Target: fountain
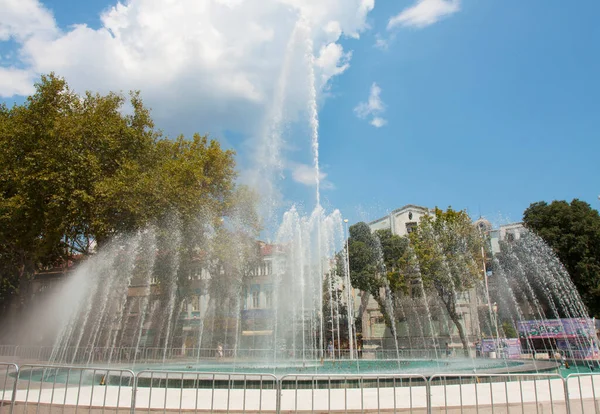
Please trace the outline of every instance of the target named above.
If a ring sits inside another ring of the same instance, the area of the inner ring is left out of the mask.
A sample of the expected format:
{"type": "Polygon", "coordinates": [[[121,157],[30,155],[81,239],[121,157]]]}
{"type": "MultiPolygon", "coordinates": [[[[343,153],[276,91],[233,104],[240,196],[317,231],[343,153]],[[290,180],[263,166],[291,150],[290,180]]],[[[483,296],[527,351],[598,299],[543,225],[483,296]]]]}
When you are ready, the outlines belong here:
{"type": "MultiPolygon", "coordinates": [[[[528,363],[518,360],[476,358],[475,347],[467,350],[468,357],[449,359],[439,340],[442,333],[453,342],[460,342],[438,301],[419,283],[415,297],[392,302],[389,286],[385,286],[385,314],[394,321],[391,327],[393,342],[388,355],[374,353],[374,360],[359,359],[356,334],[354,297],[350,284],[342,214],[337,210],[327,214],[320,201],[318,113],[311,27],[301,19],[292,33],[266,130],[259,147],[260,181],[267,182],[262,209],[268,224],[276,214],[276,183],[280,170],[286,83],[294,49],[301,47],[308,86],[306,111],[308,120],[315,181],[315,209],[305,216],[295,206],[286,211],[270,243],[258,242],[246,233],[236,216],[221,218],[201,211],[193,229],[175,217],[132,234],[118,236],[83,263],[43,300],[26,329],[34,330],[46,360],[54,364],[118,366],[140,370],[153,368],[196,371],[294,373],[388,373],[392,372],[423,373],[487,371],[530,372],[556,368],[556,364],[528,363]],[[190,249],[190,232],[198,242],[190,249]],[[416,358],[412,348],[418,348],[420,358],[416,358]]],[[[518,244],[508,244],[492,264],[494,283],[487,287],[487,275],[468,294],[467,304],[474,309],[469,320],[469,337],[494,336],[496,352],[500,343],[498,317],[515,325],[530,319],[583,320],[588,316],[567,273],[548,247],[533,235],[525,235],[518,244]],[[492,312],[492,302],[498,303],[496,312],[492,312]]],[[[561,346],[573,355],[585,345],[579,335],[561,346]]],[[[546,344],[552,357],[558,349],[556,342],[546,344]]],[[[594,334],[585,341],[598,349],[594,334]]],[[[534,339],[525,333],[522,339],[531,346],[534,339]]]]}

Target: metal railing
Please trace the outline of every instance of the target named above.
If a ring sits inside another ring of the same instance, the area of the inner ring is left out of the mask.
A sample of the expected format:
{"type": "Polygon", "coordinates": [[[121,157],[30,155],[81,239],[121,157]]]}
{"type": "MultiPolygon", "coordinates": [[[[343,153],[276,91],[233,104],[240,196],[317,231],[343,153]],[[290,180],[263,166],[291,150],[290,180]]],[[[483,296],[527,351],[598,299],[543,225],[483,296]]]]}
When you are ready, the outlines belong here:
{"type": "Polygon", "coordinates": [[[38,413],[42,410],[51,413],[53,408],[59,407],[63,412],[67,409],[71,409],[75,412],[87,409],[91,412],[94,408],[111,409],[117,411],[125,409],[131,412],[134,393],[135,375],[132,371],[108,368],[92,368],[60,366],[24,365],[18,369],[16,386],[12,395],[11,408],[11,414],[28,413],[32,410],[38,413]]]}
{"type": "Polygon", "coordinates": [[[569,374],[565,380],[565,388],[567,391],[569,408],[570,407],[572,413],[589,413],[600,414],[600,375],[580,374],[569,374]]]}
{"type": "Polygon", "coordinates": [[[506,374],[452,373],[438,374],[428,377],[417,374],[292,374],[278,378],[272,374],[145,370],[137,373],[123,369],[59,366],[0,364],[0,414],[51,414],[56,411],[76,414],[81,412],[132,414],[136,412],[184,412],[188,411],[245,413],[268,412],[382,412],[433,413],[567,413],[600,414],[600,374],[571,374],[565,380],[557,374],[506,374]]]}
{"type": "Polygon", "coordinates": [[[334,411],[345,412],[377,412],[386,411],[396,412],[401,409],[405,412],[425,412],[427,408],[427,378],[418,374],[360,375],[316,375],[295,374],[282,376],[279,383],[280,391],[279,412],[330,412],[334,411]]]}
{"type": "Polygon", "coordinates": [[[12,406],[11,402],[16,388],[17,379],[16,379],[19,368],[16,364],[0,364],[0,414],[8,413],[12,406]]]}
{"type": "Polygon", "coordinates": [[[567,403],[563,378],[558,374],[491,374],[465,373],[451,374],[435,374],[429,378],[430,394],[429,406],[431,411],[440,412],[447,412],[455,408],[459,408],[463,411],[478,412],[486,407],[486,412],[498,410],[503,413],[511,411],[524,413],[537,412],[545,412],[560,413],[567,412],[567,403]]]}
{"type": "Polygon", "coordinates": [[[277,399],[278,381],[275,376],[267,374],[209,373],[178,371],[140,371],[136,377],[136,399],[133,405],[136,411],[146,411],[150,413],[152,409],[174,410],[180,412],[184,410],[204,411],[249,412],[277,411],[277,399]]]}

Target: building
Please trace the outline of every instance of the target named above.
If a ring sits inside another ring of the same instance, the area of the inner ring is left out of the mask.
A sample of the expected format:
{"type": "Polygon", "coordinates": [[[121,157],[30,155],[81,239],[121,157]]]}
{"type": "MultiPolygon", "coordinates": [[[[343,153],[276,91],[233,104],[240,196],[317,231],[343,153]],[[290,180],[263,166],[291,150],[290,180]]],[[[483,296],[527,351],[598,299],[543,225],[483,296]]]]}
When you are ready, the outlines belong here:
{"type": "Polygon", "coordinates": [[[388,229],[395,235],[404,236],[412,232],[413,230],[418,224],[421,218],[431,212],[428,208],[414,205],[407,205],[403,207],[395,210],[388,215],[368,223],[372,231],[388,229]]]}
{"type": "Polygon", "coordinates": [[[273,287],[275,258],[281,256],[281,249],[274,245],[258,241],[257,246],[258,259],[246,268],[242,286],[225,286],[219,297],[210,297],[212,275],[207,269],[199,268],[191,281],[192,294],[188,296],[184,302],[180,319],[183,326],[183,348],[214,348],[215,342],[222,342],[225,348],[233,348],[236,344],[238,348],[267,348],[272,339],[273,309],[274,292],[273,287]]]}
{"type": "Polygon", "coordinates": [[[275,260],[283,254],[281,247],[268,243],[258,242],[260,250],[260,262],[250,274],[248,281],[243,287],[240,319],[241,323],[241,336],[239,349],[269,349],[272,343],[275,313],[274,308],[274,283],[276,279],[275,268],[275,260]]]}
{"type": "Polygon", "coordinates": [[[496,254],[500,252],[500,242],[505,241],[509,242],[520,239],[522,235],[526,232],[526,228],[524,226],[522,222],[508,224],[499,226],[497,229],[492,229],[491,224],[484,219],[480,219],[479,222],[486,222],[489,224],[489,228],[485,227],[490,237],[491,250],[492,254],[496,254]]]}

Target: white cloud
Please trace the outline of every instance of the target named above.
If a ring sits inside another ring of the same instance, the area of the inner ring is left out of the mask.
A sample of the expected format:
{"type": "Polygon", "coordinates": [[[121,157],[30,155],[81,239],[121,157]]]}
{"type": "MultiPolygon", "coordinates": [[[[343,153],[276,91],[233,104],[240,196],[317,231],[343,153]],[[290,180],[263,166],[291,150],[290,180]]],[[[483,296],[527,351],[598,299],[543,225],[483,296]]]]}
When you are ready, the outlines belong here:
{"type": "MultiPolygon", "coordinates": [[[[303,164],[295,164],[291,166],[292,172],[292,177],[295,182],[309,186],[316,186],[316,172],[314,166],[303,164]]],[[[328,175],[321,171],[320,170],[319,175],[320,181],[324,180],[328,175]]]]}
{"type": "Polygon", "coordinates": [[[36,0],[0,0],[0,7],[1,11],[0,16],[0,41],[6,41],[13,37],[17,42],[21,42],[33,35],[40,36],[54,36],[57,30],[52,13],[45,8],[36,0]]]}
{"type": "Polygon", "coordinates": [[[377,128],[379,128],[387,124],[387,120],[384,119],[380,117],[376,117],[369,123],[372,125],[376,127],[377,128]]]}
{"type": "Polygon", "coordinates": [[[371,87],[369,97],[367,102],[362,102],[357,105],[354,110],[357,116],[362,119],[373,117],[370,124],[378,128],[384,126],[388,122],[380,116],[385,112],[385,105],[381,98],[381,88],[374,82],[371,87]]]}
{"type": "Polygon", "coordinates": [[[387,50],[389,46],[390,40],[382,37],[378,33],[376,36],[376,40],[375,47],[382,50],[387,50]]]}
{"type": "MultiPolygon", "coordinates": [[[[296,182],[308,186],[316,186],[316,172],[314,166],[305,164],[290,162],[289,167],[292,173],[292,179],[296,182]]],[[[320,168],[319,175],[320,188],[328,190],[336,188],[331,182],[327,180],[327,174],[320,168]]]]}
{"type": "Polygon", "coordinates": [[[383,112],[384,110],[384,105],[382,101],[380,96],[381,92],[381,88],[375,83],[373,83],[370,90],[370,94],[369,98],[367,102],[361,102],[355,109],[356,113],[360,118],[364,118],[371,114],[383,112]]]}
{"type": "Polygon", "coordinates": [[[351,52],[346,53],[345,54],[341,45],[332,42],[321,48],[318,56],[315,62],[316,66],[321,69],[321,79],[324,85],[331,77],[341,74],[350,67],[349,62],[352,56],[351,52]]]}
{"type": "MultiPolygon", "coordinates": [[[[37,0],[0,0],[0,41],[13,40],[19,45],[18,55],[20,60],[14,67],[3,67],[1,72],[0,95],[5,97],[30,93],[32,84],[40,74],[52,71],[66,78],[73,89],[80,92],[86,89],[99,91],[140,89],[158,124],[169,133],[200,131],[220,135],[224,129],[256,133],[272,98],[293,29],[301,14],[308,23],[315,51],[315,68],[319,91],[323,91],[331,78],[342,73],[348,68],[351,54],[338,43],[342,36],[356,37],[367,28],[366,17],[374,6],[374,0],[182,0],[176,2],[160,0],[130,0],[115,5],[101,15],[101,26],[98,30],[82,25],[75,25],[65,30],[58,27],[50,11],[37,0]]],[[[293,78],[306,74],[291,70],[286,93],[286,105],[293,105],[305,97],[305,80],[293,78]]],[[[297,55],[293,63],[298,63],[304,54],[303,43],[299,42],[289,53],[297,55]]]]}
{"type": "Polygon", "coordinates": [[[460,0],[417,0],[416,4],[404,10],[389,20],[387,27],[390,30],[398,26],[422,28],[435,23],[444,17],[452,14],[458,11],[460,7],[460,0]]]}
{"type": "Polygon", "coordinates": [[[28,73],[19,69],[9,67],[5,68],[0,66],[0,91],[4,91],[0,95],[1,96],[28,95],[35,91],[31,82],[31,74],[28,73]]]}

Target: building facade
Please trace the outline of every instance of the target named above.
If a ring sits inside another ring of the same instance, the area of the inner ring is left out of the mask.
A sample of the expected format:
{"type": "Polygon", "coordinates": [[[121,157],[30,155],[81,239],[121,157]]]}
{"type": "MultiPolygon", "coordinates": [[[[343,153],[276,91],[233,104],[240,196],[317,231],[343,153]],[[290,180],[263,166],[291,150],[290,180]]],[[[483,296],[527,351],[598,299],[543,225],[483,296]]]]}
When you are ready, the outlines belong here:
{"type": "Polygon", "coordinates": [[[404,236],[412,232],[413,230],[418,224],[423,216],[432,213],[429,209],[425,207],[414,205],[407,205],[403,207],[395,210],[388,215],[373,221],[368,224],[372,231],[388,229],[386,230],[391,230],[392,234],[400,236],[404,236]]]}
{"type": "Polygon", "coordinates": [[[490,224],[488,232],[490,240],[492,254],[496,254],[500,252],[500,242],[505,241],[509,242],[519,240],[526,230],[522,222],[518,222],[499,226],[497,229],[492,229],[490,224]]]}
{"type": "Polygon", "coordinates": [[[211,273],[200,267],[191,281],[192,294],[187,297],[183,304],[181,317],[183,336],[183,348],[202,348],[213,349],[215,343],[221,343],[225,350],[236,348],[249,348],[258,349],[270,347],[273,331],[273,303],[274,299],[273,282],[276,276],[274,272],[274,260],[281,255],[281,251],[274,245],[256,241],[259,259],[248,269],[241,286],[230,286],[229,291],[217,298],[210,296],[211,273]]]}

